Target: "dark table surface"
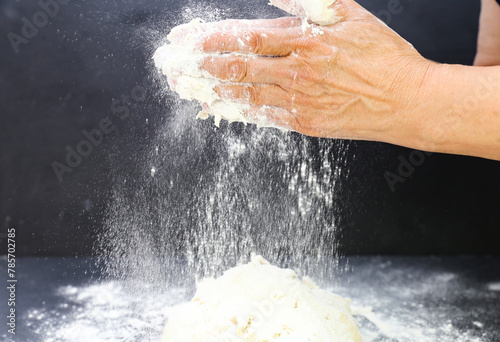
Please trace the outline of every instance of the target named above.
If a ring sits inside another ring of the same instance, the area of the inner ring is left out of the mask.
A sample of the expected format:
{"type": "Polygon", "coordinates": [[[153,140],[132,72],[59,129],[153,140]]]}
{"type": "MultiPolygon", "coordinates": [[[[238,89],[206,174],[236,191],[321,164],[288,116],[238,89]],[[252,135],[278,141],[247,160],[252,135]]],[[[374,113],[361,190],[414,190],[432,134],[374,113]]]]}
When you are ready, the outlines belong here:
{"type": "MultiPolygon", "coordinates": [[[[500,257],[360,257],[348,259],[348,270],[340,273],[330,290],[352,299],[352,306],[365,341],[500,341],[500,257]]],[[[134,284],[101,278],[96,259],[75,259],[53,258],[46,259],[20,258],[16,266],[16,336],[7,333],[5,322],[1,324],[0,337],[2,341],[21,341],[25,342],[48,341],[159,341],[169,307],[186,299],[189,295],[187,290],[179,287],[154,288],[153,284],[141,283],[140,279],[134,284]]],[[[5,285],[0,292],[2,320],[6,321],[8,295],[5,285]]],[[[6,274],[6,260],[2,257],[0,265],[0,274],[6,274]]]]}

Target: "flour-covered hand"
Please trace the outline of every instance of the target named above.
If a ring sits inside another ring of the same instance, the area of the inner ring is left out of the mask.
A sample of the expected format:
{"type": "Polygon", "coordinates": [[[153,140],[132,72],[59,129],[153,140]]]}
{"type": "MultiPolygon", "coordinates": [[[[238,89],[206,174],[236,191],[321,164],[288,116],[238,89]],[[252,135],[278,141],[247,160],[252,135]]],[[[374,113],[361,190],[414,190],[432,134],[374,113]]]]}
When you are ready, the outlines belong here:
{"type": "Polygon", "coordinates": [[[216,86],[216,91],[222,99],[253,105],[246,113],[251,117],[264,117],[276,125],[313,136],[376,140],[411,145],[410,139],[418,139],[415,124],[418,120],[412,109],[419,100],[420,87],[434,64],[425,59],[407,42],[373,15],[351,0],[337,0],[334,5],[338,20],[334,25],[321,26],[305,21],[291,20],[286,27],[233,26],[235,29],[209,33],[199,43],[199,48],[208,53],[220,53],[206,58],[201,68],[224,82],[216,86]],[[237,53],[229,56],[222,54],[230,52],[237,53]]]}

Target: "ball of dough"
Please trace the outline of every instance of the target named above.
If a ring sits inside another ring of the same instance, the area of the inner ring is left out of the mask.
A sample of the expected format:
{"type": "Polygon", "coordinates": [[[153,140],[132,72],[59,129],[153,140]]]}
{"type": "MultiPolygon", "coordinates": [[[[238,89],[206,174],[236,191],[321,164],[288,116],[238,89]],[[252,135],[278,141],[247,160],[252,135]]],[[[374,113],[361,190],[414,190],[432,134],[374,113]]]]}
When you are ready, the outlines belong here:
{"type": "Polygon", "coordinates": [[[198,284],[197,291],[192,301],[178,306],[172,310],[163,335],[163,342],[197,341],[210,342],[240,341],[253,342],[289,341],[300,342],[310,341],[325,342],[359,342],[361,338],[355,321],[351,314],[348,300],[319,288],[307,277],[300,280],[296,273],[289,269],[281,269],[271,265],[260,256],[254,256],[250,263],[236,267],[227,271],[218,279],[205,279],[198,284]]]}

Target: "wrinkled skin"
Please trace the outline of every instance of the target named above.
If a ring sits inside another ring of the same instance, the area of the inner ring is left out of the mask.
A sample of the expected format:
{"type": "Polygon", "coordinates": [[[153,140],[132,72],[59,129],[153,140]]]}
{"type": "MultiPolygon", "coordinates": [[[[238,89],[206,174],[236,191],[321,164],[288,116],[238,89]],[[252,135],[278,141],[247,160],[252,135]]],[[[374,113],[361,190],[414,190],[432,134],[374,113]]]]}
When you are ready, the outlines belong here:
{"type": "Polygon", "coordinates": [[[305,16],[305,12],[303,9],[296,1],[292,0],[270,0],[271,4],[291,14],[296,16],[301,17],[305,16]]]}

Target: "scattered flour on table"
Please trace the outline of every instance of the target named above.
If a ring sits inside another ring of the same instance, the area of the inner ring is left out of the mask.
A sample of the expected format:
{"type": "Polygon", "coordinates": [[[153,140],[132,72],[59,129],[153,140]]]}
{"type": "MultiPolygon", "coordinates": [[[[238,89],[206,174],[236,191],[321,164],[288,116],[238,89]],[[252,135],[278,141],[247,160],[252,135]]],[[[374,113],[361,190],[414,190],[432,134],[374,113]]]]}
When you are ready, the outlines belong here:
{"type": "MultiPolygon", "coordinates": [[[[22,313],[23,331],[32,337],[31,341],[56,342],[114,342],[118,341],[135,342],[161,342],[163,325],[178,309],[178,304],[188,300],[188,290],[181,287],[170,287],[161,293],[151,291],[147,284],[138,279],[141,291],[132,291],[119,282],[112,281],[74,286],[62,286],[55,291],[55,297],[51,300],[31,304],[28,310],[22,313]]],[[[463,289],[463,287],[453,288],[453,282],[436,283],[435,277],[421,279],[420,286],[412,286],[413,280],[404,286],[410,291],[403,291],[401,282],[391,276],[387,281],[387,290],[366,282],[358,281],[347,286],[335,286],[335,292],[347,297],[356,298],[351,305],[351,310],[357,321],[363,342],[486,342],[499,340],[486,336],[481,337],[481,332],[473,329],[490,329],[483,316],[487,316],[488,308],[479,309],[477,319],[471,321],[474,328],[464,330],[453,323],[462,323],[464,313],[456,308],[451,302],[444,302],[439,306],[426,304],[425,299],[430,295],[444,298],[447,292],[463,289]],[[357,307],[356,302],[362,305],[369,305],[373,308],[357,307]]],[[[321,295],[307,297],[309,302],[323,296],[332,296],[335,304],[333,309],[341,312],[348,306],[343,300],[325,291],[308,289],[312,293],[317,293],[321,295]]],[[[273,300],[268,301],[254,307],[265,314],[271,312],[273,300]]],[[[285,290],[296,284],[303,285],[297,278],[291,278],[292,283],[284,280],[281,284],[285,290]]],[[[16,336],[0,335],[0,340],[8,342],[17,342],[16,336]]],[[[482,299],[489,294],[471,293],[472,298],[482,299]]],[[[286,279],[290,271],[280,269],[278,273],[286,279]]],[[[212,281],[211,289],[218,281],[212,281]]],[[[184,341],[194,342],[187,337],[184,341]]],[[[286,296],[283,303],[291,297],[286,296]]],[[[306,323],[311,318],[306,317],[306,323]]],[[[237,339],[227,341],[242,341],[237,339]]],[[[375,277],[378,282],[382,279],[375,277]]]]}
{"type": "Polygon", "coordinates": [[[488,289],[491,291],[500,291],[500,282],[496,282],[498,283],[492,283],[488,284],[488,289]]]}
{"type": "MultiPolygon", "coordinates": [[[[162,328],[166,319],[165,309],[186,299],[186,290],[182,288],[173,288],[154,295],[147,283],[142,285],[142,294],[138,295],[137,291],[132,291],[117,280],[78,286],[63,286],[56,290],[57,300],[52,302],[42,302],[42,306],[33,306],[23,317],[26,330],[31,331],[30,335],[38,339],[30,341],[53,342],[114,342],[118,341],[131,342],[159,342],[161,338],[162,328]]],[[[11,341],[7,339],[1,341],[11,341]]]]}

